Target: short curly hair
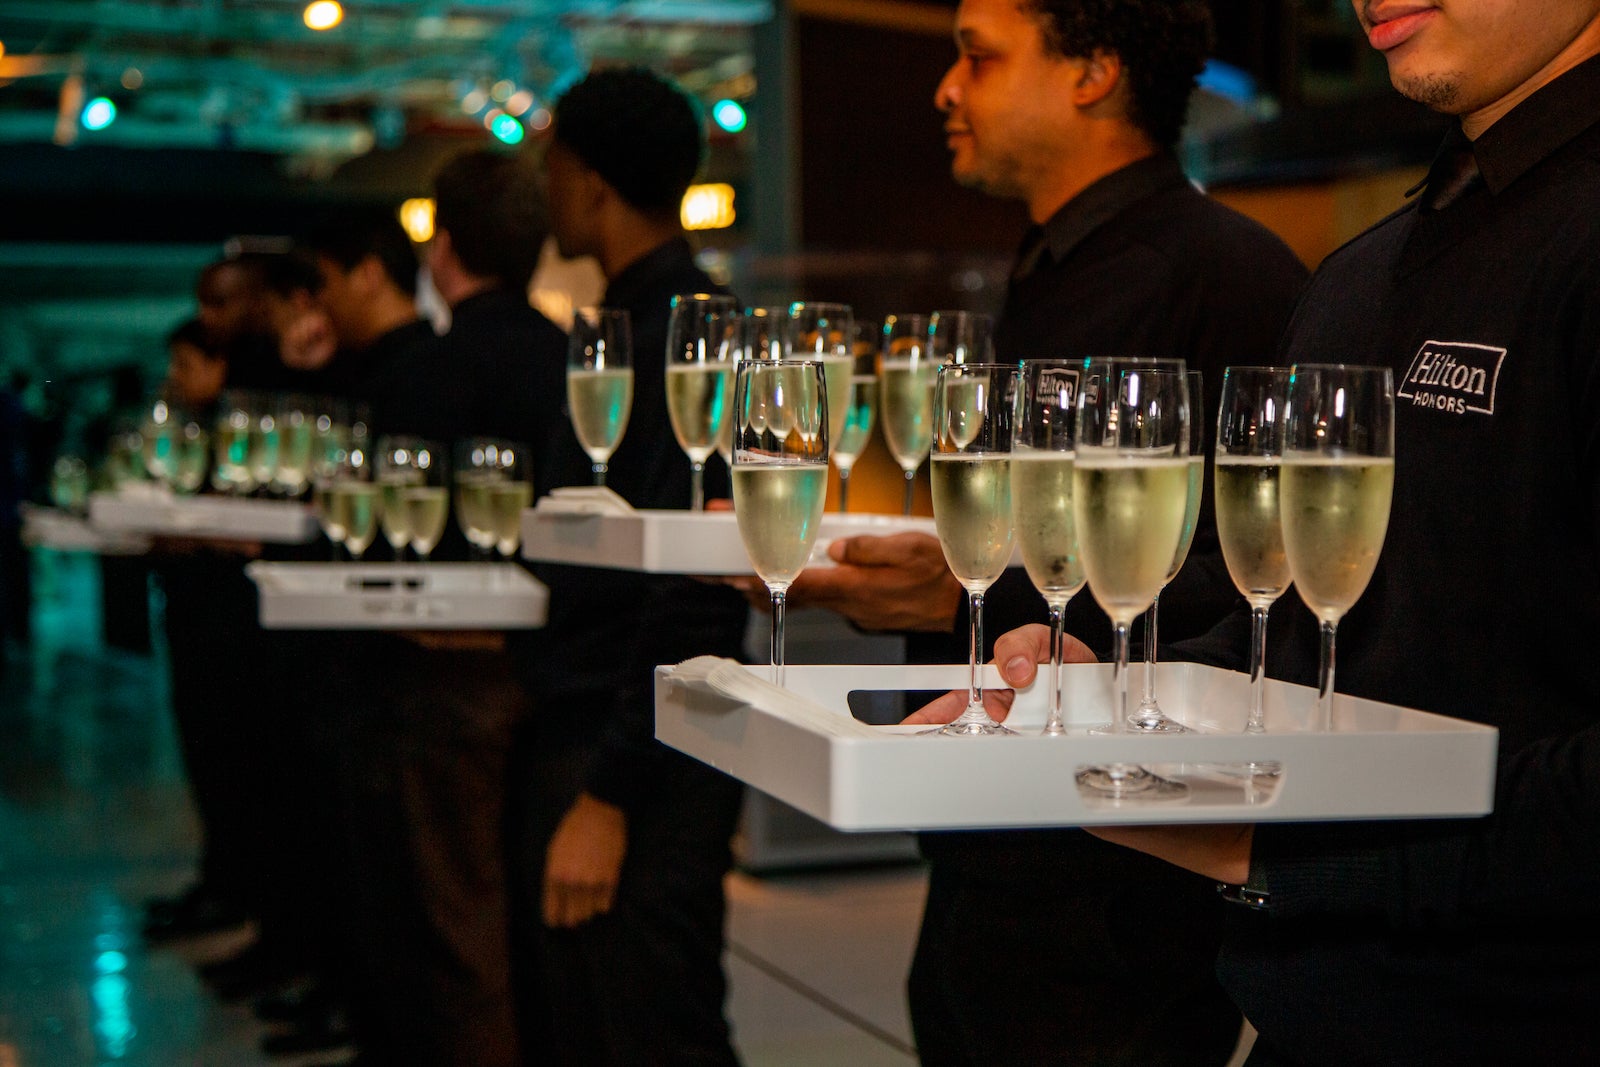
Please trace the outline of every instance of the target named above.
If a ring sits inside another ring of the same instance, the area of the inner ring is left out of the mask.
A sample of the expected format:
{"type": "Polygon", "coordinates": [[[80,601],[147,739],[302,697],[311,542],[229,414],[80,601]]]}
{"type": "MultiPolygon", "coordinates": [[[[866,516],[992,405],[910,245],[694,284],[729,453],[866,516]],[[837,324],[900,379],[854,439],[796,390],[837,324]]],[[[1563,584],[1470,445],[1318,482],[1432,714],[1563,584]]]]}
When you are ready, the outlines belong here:
{"type": "Polygon", "coordinates": [[[1158,145],[1169,148],[1177,142],[1186,117],[1188,102],[1213,45],[1212,10],[1207,0],[1022,0],[1022,6],[1040,20],[1047,52],[1072,57],[1088,57],[1098,50],[1115,54],[1121,59],[1130,88],[1129,119],[1158,145]]]}
{"type": "Polygon", "coordinates": [[[705,154],[704,118],[698,104],[675,84],[645,68],[608,68],[591,73],[564,93],[554,106],[553,140],[570,149],[633,206],[648,214],[676,217],[683,196],[699,171],[705,154]]]}

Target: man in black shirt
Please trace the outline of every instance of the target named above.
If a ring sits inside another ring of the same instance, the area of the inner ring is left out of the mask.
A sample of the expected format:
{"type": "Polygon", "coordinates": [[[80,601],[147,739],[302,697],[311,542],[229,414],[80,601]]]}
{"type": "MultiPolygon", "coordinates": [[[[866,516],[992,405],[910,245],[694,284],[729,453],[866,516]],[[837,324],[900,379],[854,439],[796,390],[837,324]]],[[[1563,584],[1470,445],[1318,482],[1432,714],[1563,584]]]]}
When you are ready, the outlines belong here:
{"type": "MultiPolygon", "coordinates": [[[[1205,376],[1204,418],[1213,419],[1225,365],[1269,362],[1306,273],[1287,248],[1267,231],[1192,188],[1171,154],[1209,41],[1209,12],[1202,3],[964,0],[957,19],[958,58],[937,91],[957,180],[1025,203],[1033,224],[1019,252],[994,340],[999,359],[1076,359],[1104,353],[1184,358],[1205,376]]],[[[1238,1038],[1239,1018],[1211,974],[1223,916],[1210,884],[1117,850],[1076,829],[921,835],[930,866],[929,895],[909,985],[913,1022],[924,1063],[1055,1062],[1204,1064],[1226,1062],[1238,1038]],[[1150,991],[1150,999],[1128,995],[1135,985],[1150,991]]],[[[924,605],[924,629],[964,625],[961,593],[937,549],[924,543],[912,566],[849,566],[803,575],[792,589],[871,626],[876,612],[924,605]]],[[[1237,599],[1220,558],[1211,507],[1205,506],[1188,562],[1162,597],[1162,629],[1169,638],[1196,635],[1230,612],[1237,599]]],[[[1044,603],[1019,568],[991,588],[986,616],[992,632],[1044,615],[1044,603]]],[[[1085,591],[1068,608],[1068,630],[1097,645],[1110,643],[1106,618],[1085,591]]],[[[847,562],[911,548],[918,534],[880,541],[859,537],[832,550],[847,562]]]]}
{"type": "MultiPolygon", "coordinates": [[[[1371,584],[1338,628],[1340,691],[1478,721],[1501,731],[1495,813],[1482,820],[1096,831],[1226,883],[1248,884],[1261,907],[1234,906],[1220,968],[1225,985],[1260,1032],[1251,1065],[1590,1063],[1600,1056],[1600,974],[1592,934],[1600,925],[1600,718],[1600,685],[1590,664],[1600,624],[1600,366],[1600,1],[1459,0],[1440,5],[1355,4],[1359,18],[1402,93],[1459,118],[1419,198],[1332,255],[1317,273],[1290,327],[1286,353],[1295,363],[1365,361],[1393,367],[1396,382],[1395,485],[1387,539],[1371,584]]],[[[1297,604],[1274,620],[1269,673],[1313,684],[1317,662],[1316,621],[1297,604]]],[[[1228,666],[1243,662],[1242,628],[1236,619],[1183,651],[1228,666]]],[[[1033,657],[1031,633],[1001,638],[1000,658],[1033,657]]]]}
{"type": "MultiPolygon", "coordinates": [[[[742,598],[728,589],[687,580],[552,565],[539,570],[551,587],[549,621],[528,643],[529,686],[543,712],[529,721],[515,779],[524,787],[519,889],[514,912],[524,1059],[540,1064],[735,1063],[722,1008],[726,986],[721,964],[725,876],[742,793],[738,783],[655,742],[651,667],[705,653],[738,656],[747,612],[742,598]]],[[[633,69],[593,73],[559,99],[546,161],[553,228],[563,255],[595,255],[608,281],[604,304],[631,312],[635,393],[626,434],[610,462],[607,485],[637,507],[686,508],[690,498],[689,464],[672,435],[665,400],[666,333],[673,295],[717,290],[696,264],[678,221],[679,203],[702,162],[704,121],[681,90],[648,71],[633,69]]],[[[561,426],[548,453],[546,485],[589,484],[590,466],[569,426],[561,426]]],[[[727,474],[707,470],[707,492],[727,495],[727,474]]]]}

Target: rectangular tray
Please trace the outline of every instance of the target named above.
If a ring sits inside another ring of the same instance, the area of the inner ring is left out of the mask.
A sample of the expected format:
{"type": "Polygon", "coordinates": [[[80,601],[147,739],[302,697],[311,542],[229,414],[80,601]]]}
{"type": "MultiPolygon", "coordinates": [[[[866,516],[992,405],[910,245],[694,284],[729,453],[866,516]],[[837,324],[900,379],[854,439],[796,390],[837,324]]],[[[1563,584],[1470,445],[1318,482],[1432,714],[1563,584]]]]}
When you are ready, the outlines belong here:
{"type": "MultiPolygon", "coordinates": [[[[582,513],[531,508],[522,512],[523,557],[528,560],[655,573],[721,575],[753,573],[733,512],[693,512],[678,510],[640,510],[622,515],[582,513]]],[[[909,531],[936,534],[932,518],[839,513],[824,515],[812,554],[812,565],[832,565],[825,551],[830,540],[862,534],[885,535],[909,531]]]]}
{"type": "Polygon", "coordinates": [[[20,508],[22,520],[21,538],[24,544],[64,552],[87,552],[110,556],[131,556],[144,554],[150,547],[150,539],[143,535],[99,528],[91,524],[86,517],[56,507],[46,507],[24,502],[20,508]]]}
{"type": "Polygon", "coordinates": [[[372,629],[377,630],[530,629],[544,625],[549,590],[518,565],[493,563],[286,563],[255,561],[245,567],[259,589],[259,621],[267,629],[372,629]]]}
{"type": "Polygon", "coordinates": [[[102,492],[90,494],[89,515],[92,525],[109,531],[228,540],[240,540],[287,544],[305,544],[319,537],[319,528],[310,506],[299,502],[232,498],[213,496],[181,497],[151,489],[131,492],[102,492]]]}
{"type": "MultiPolygon", "coordinates": [[[[656,674],[656,737],[841,830],[942,829],[1480,816],[1492,809],[1498,731],[1483,725],[1352,697],[1336,696],[1332,732],[1313,731],[1315,689],[1268,680],[1265,687],[1266,734],[1243,735],[1249,684],[1244,674],[1193,664],[1172,663],[1158,667],[1158,696],[1164,709],[1196,732],[1166,736],[1088,735],[1088,726],[1108,720],[1112,697],[1110,665],[1065,667],[1064,699],[1071,731],[1067,737],[1040,737],[1047,703],[1042,680],[1019,692],[1008,723],[1022,736],[955,738],[916,735],[925,727],[873,726],[874,737],[838,737],[773,713],[672,682],[661,667],[656,674]],[[1081,792],[1074,775],[1085,766],[1130,761],[1189,784],[1190,796],[1177,802],[1109,801],[1081,792]],[[1275,779],[1228,774],[1228,766],[1248,761],[1277,761],[1283,770],[1275,779]]],[[[786,687],[844,715],[852,692],[939,691],[966,687],[966,666],[788,666],[786,687]]],[[[1000,684],[995,669],[986,666],[986,685],[1000,684]]],[[[765,666],[747,668],[766,678],[765,666]]],[[[1137,693],[1142,667],[1132,678],[1137,693]]]]}

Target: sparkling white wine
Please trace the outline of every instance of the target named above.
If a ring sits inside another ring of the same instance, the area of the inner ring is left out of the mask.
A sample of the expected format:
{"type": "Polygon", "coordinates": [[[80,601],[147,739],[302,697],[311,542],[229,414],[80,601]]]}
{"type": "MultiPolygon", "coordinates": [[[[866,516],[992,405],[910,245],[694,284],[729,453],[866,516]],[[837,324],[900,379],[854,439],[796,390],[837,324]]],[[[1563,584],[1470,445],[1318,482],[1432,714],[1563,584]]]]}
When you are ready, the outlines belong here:
{"type": "Polygon", "coordinates": [[[433,549],[442,535],[448,517],[449,503],[447,490],[441,486],[412,485],[401,489],[399,496],[399,506],[406,514],[405,522],[409,532],[411,547],[424,559],[433,549]]]}
{"type": "Polygon", "coordinates": [[[295,497],[303,492],[308,480],[312,460],[315,429],[312,423],[304,419],[280,423],[276,472],[273,479],[274,486],[295,497]]]}
{"type": "Polygon", "coordinates": [[[209,437],[206,432],[198,427],[191,427],[176,438],[176,463],[172,481],[174,488],[181,493],[194,493],[204,481],[210,457],[209,437]]]}
{"type": "Polygon", "coordinates": [[[1105,455],[1079,447],[1074,470],[1074,517],[1087,580],[1095,600],[1116,623],[1127,624],[1147,609],[1165,581],[1179,543],[1187,502],[1189,463],[1187,456],[1151,458],[1105,455]]]}
{"type": "Polygon", "coordinates": [[[831,457],[837,467],[849,470],[866,446],[875,420],[878,388],[876,377],[871,375],[857,375],[852,377],[843,428],[837,438],[830,441],[831,457]]]}
{"type": "Polygon", "coordinates": [[[252,480],[256,485],[269,486],[277,470],[280,445],[280,434],[275,420],[270,417],[263,417],[250,429],[248,458],[247,462],[252,480]]]}
{"type": "Polygon", "coordinates": [[[631,368],[601,370],[570,369],[567,378],[568,400],[572,424],[582,447],[595,463],[605,463],[615,450],[626,429],[631,409],[633,386],[633,372],[631,368]]]}
{"type": "Polygon", "coordinates": [[[370,482],[345,480],[335,482],[330,490],[329,503],[332,524],[343,530],[342,542],[354,557],[359,558],[370,545],[377,534],[382,503],[379,486],[370,482]]]}
{"type": "Polygon", "coordinates": [[[827,483],[827,464],[820,462],[735,462],[732,473],[734,507],[742,541],[757,573],[769,585],[787,586],[804,567],[810,555],[822,517],[827,483]]]}
{"type": "Polygon", "coordinates": [[[914,471],[929,454],[933,436],[932,413],[936,366],[929,362],[906,359],[885,359],[882,365],[880,379],[880,418],[885,442],[891,454],[903,470],[914,471]]]}
{"type": "Polygon", "coordinates": [[[490,519],[497,550],[503,556],[510,557],[515,551],[521,539],[521,512],[530,505],[532,500],[532,487],[528,482],[520,480],[509,480],[493,483],[490,488],[490,519]]]}
{"type": "Polygon", "coordinates": [[[830,448],[841,438],[848,415],[855,357],[848,355],[831,355],[817,357],[822,367],[825,394],[828,408],[828,431],[830,448]]]}
{"type": "Polygon", "coordinates": [[[1302,458],[1286,456],[1281,471],[1280,502],[1285,547],[1294,583],[1306,605],[1324,622],[1336,622],[1358,600],[1371,578],[1384,542],[1393,492],[1394,464],[1392,457],[1302,458]]]}
{"type": "Polygon", "coordinates": [[[312,497],[313,509],[323,533],[331,542],[342,543],[344,536],[344,528],[339,517],[335,512],[332,499],[332,489],[334,482],[330,479],[320,479],[314,484],[312,497]]]}
{"type": "Polygon", "coordinates": [[[670,421],[679,444],[693,462],[704,462],[716,447],[726,419],[730,415],[734,364],[730,361],[719,362],[667,364],[666,393],[670,421]]]}
{"type": "Polygon", "coordinates": [[[169,422],[161,423],[147,422],[141,429],[143,466],[149,477],[163,483],[171,483],[175,478],[177,463],[176,449],[178,436],[182,429],[169,422]]]}
{"type": "Polygon", "coordinates": [[[382,476],[378,481],[381,497],[381,529],[386,540],[397,553],[409,543],[411,536],[409,513],[402,505],[402,492],[406,487],[421,484],[422,478],[419,473],[397,470],[382,476]]]}
{"type": "Polygon", "coordinates": [[[1049,605],[1062,606],[1081,589],[1085,581],[1073,515],[1073,452],[1017,449],[1011,453],[1012,518],[1015,537],[1030,579],[1049,605]]]}
{"type": "Polygon", "coordinates": [[[220,491],[247,493],[257,484],[250,471],[249,456],[251,435],[246,421],[230,418],[219,422],[214,435],[214,448],[215,460],[212,476],[213,485],[220,491]]]}
{"type": "Polygon", "coordinates": [[[1186,504],[1179,544],[1166,580],[1170,582],[1181,569],[1191,548],[1203,494],[1205,461],[1203,456],[1190,455],[1189,461],[1186,504]]]}
{"type": "Polygon", "coordinates": [[[455,488],[455,505],[457,522],[470,544],[485,550],[491,549],[495,542],[492,508],[492,488],[500,479],[497,475],[468,473],[457,476],[455,488]]]}
{"type": "Polygon", "coordinates": [[[930,468],[934,516],[939,540],[951,572],[971,592],[982,592],[1004,571],[1012,552],[1011,474],[1008,453],[940,453],[933,455],[930,468]]]}
{"type": "Polygon", "coordinates": [[[936,434],[942,429],[947,431],[949,439],[961,449],[971,445],[982,431],[985,415],[983,401],[983,393],[989,386],[987,379],[975,377],[950,377],[945,382],[944,413],[945,423],[943,428],[936,428],[936,434]]]}
{"type": "Polygon", "coordinates": [[[1280,515],[1280,482],[1281,460],[1275,457],[1217,456],[1215,470],[1215,492],[1217,529],[1227,569],[1237,589],[1255,606],[1265,607],[1282,595],[1291,581],[1280,515]]]}

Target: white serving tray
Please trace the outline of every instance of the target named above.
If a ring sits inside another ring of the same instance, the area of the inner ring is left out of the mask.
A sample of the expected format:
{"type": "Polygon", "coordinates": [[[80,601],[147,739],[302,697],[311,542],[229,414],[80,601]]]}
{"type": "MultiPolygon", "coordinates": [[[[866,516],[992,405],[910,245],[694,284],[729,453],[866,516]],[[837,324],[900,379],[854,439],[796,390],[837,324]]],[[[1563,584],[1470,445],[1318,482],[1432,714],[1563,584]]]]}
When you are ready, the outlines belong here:
{"type": "Polygon", "coordinates": [[[548,589],[515,563],[290,563],[254,561],[245,570],[258,586],[260,623],[266,629],[399,629],[404,630],[525,629],[541,627],[546,619],[548,589]]]}
{"type": "Polygon", "coordinates": [[[298,502],[204,496],[180,497],[151,486],[140,486],[121,491],[92,493],[89,500],[89,519],[95,527],[108,531],[227,540],[240,540],[287,544],[311,543],[320,533],[311,507],[298,502]]]}
{"type": "MultiPolygon", "coordinates": [[[[680,510],[639,510],[616,514],[595,514],[536,507],[524,510],[522,524],[522,554],[525,560],[670,574],[725,575],[754,573],[732,512],[692,512],[680,510]]],[[[932,518],[842,513],[825,513],[811,557],[811,566],[830,566],[826,545],[835,539],[863,534],[882,536],[909,531],[936,534],[932,518]]]]}
{"type": "Polygon", "coordinates": [[[141,555],[149,550],[151,542],[147,536],[97,528],[84,517],[62,509],[23,503],[21,507],[22,524],[21,539],[26,545],[66,552],[77,551],[114,556],[141,555]]]}
{"type": "MultiPolygon", "coordinates": [[[[1178,662],[1158,667],[1158,696],[1164,709],[1197,732],[1164,736],[1090,736],[1088,726],[1108,719],[1112,698],[1110,665],[1068,666],[1064,688],[1071,732],[1066,737],[1039,737],[1045,710],[1044,683],[1019,692],[1008,723],[1022,736],[961,738],[917,736],[924,728],[895,726],[836,729],[675,683],[668,668],[656,669],[656,737],[841,830],[940,829],[1480,816],[1492,809],[1498,731],[1483,725],[1341,695],[1336,697],[1332,732],[1313,731],[1316,690],[1269,680],[1266,684],[1266,734],[1243,735],[1249,687],[1244,674],[1178,662]],[[1190,794],[1181,801],[1108,801],[1080,791],[1076,771],[1115,760],[1136,763],[1189,784],[1190,794]],[[1235,773],[1245,761],[1277,761],[1282,772],[1273,779],[1235,773]]],[[[844,719],[847,695],[855,691],[938,691],[966,687],[967,667],[790,666],[785,685],[844,719]]],[[[998,673],[986,666],[986,684],[998,684],[998,673]]],[[[1131,679],[1137,692],[1143,669],[1136,666],[1131,679]]],[[[748,667],[765,679],[768,667],[748,667]]]]}

